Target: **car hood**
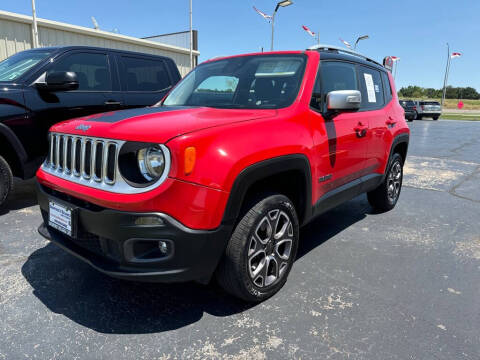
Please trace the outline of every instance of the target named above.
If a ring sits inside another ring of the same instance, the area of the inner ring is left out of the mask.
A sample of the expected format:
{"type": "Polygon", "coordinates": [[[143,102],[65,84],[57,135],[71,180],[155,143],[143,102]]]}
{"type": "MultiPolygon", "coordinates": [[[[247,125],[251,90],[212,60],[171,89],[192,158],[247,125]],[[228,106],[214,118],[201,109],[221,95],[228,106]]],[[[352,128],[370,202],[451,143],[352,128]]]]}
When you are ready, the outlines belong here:
{"type": "Polygon", "coordinates": [[[77,135],[116,139],[130,141],[164,143],[177,136],[204,129],[239,122],[274,116],[278,110],[253,110],[222,109],[203,107],[153,107],[124,110],[98,114],[66,121],[53,126],[51,131],[77,135]]]}

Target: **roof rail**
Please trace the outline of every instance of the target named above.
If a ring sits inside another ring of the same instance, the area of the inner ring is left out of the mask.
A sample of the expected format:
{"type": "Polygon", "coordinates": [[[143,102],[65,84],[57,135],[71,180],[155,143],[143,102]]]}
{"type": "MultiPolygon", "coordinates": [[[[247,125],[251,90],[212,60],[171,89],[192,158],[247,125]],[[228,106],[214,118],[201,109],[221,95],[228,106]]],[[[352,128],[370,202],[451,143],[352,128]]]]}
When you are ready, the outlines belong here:
{"type": "Polygon", "coordinates": [[[335,51],[359,57],[376,64],[382,66],[381,64],[374,60],[370,58],[355,51],[341,47],[332,45],[320,44],[309,47],[307,50],[316,50],[335,51]]]}

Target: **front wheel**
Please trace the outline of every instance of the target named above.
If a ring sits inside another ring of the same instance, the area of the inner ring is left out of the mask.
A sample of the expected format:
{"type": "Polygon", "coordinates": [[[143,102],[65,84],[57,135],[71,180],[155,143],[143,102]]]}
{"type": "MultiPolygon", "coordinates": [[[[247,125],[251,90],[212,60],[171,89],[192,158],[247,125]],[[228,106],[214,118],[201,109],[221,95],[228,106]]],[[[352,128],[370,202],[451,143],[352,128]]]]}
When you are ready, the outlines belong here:
{"type": "Polygon", "coordinates": [[[6,204],[8,196],[13,188],[13,176],[10,167],[4,158],[0,155],[0,208],[6,204]]]}
{"type": "Polygon", "coordinates": [[[439,119],[439,116],[434,116],[433,119],[435,121],[439,119]]]}
{"type": "Polygon", "coordinates": [[[283,195],[271,195],[258,202],[247,212],[236,226],[227,246],[224,256],[216,272],[217,279],[221,286],[229,293],[237,297],[250,302],[260,302],[272,296],[282,288],[286,281],[296,256],[299,239],[299,224],[295,209],[291,201],[283,195]]]}
{"type": "Polygon", "coordinates": [[[372,191],[367,193],[368,201],[373,208],[380,211],[388,211],[394,208],[400,195],[403,179],[403,159],[397,152],[393,156],[386,174],[385,179],[377,188],[372,191]]]}

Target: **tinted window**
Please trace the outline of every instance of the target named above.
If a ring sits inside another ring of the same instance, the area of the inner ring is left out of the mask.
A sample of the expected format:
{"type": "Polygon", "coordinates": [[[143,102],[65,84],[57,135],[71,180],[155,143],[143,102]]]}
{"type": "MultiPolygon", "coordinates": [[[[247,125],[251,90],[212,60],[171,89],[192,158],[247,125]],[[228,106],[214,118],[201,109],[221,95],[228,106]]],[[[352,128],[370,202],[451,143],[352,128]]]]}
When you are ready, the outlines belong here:
{"type": "Polygon", "coordinates": [[[326,61],[321,63],[320,69],[314,88],[311,102],[311,106],[318,109],[321,109],[321,99],[326,104],[326,97],[329,92],[339,90],[358,90],[357,74],[355,69],[355,65],[336,61],[326,61]],[[321,93],[321,97],[317,96],[321,93]]]}
{"type": "Polygon", "coordinates": [[[16,54],[0,62],[0,81],[13,81],[17,79],[26,72],[38,63],[43,60],[50,55],[51,51],[36,50],[32,51],[24,51],[16,54]]]}
{"type": "Polygon", "coordinates": [[[76,53],[62,58],[48,70],[48,72],[67,71],[72,71],[76,73],[79,84],[78,90],[89,91],[110,91],[112,87],[107,55],[94,53],[76,53]]]}
{"type": "Polygon", "coordinates": [[[171,86],[171,82],[163,60],[155,60],[131,57],[122,57],[124,65],[124,71],[123,75],[127,85],[127,91],[157,91],[166,89],[171,86]]]}
{"type": "Polygon", "coordinates": [[[393,96],[391,85],[388,74],[384,72],[382,72],[382,76],[384,85],[385,99],[385,103],[389,103],[392,100],[393,96]]]}
{"type": "Polygon", "coordinates": [[[362,96],[362,109],[368,109],[379,108],[384,105],[384,92],[380,72],[363,66],[359,66],[359,72],[362,96]]]}
{"type": "Polygon", "coordinates": [[[223,108],[246,108],[265,109],[282,108],[290,105],[297,96],[305,68],[305,57],[301,55],[257,55],[234,57],[205,63],[197,67],[187,76],[181,82],[168,96],[162,104],[166,106],[203,106],[223,108]]]}

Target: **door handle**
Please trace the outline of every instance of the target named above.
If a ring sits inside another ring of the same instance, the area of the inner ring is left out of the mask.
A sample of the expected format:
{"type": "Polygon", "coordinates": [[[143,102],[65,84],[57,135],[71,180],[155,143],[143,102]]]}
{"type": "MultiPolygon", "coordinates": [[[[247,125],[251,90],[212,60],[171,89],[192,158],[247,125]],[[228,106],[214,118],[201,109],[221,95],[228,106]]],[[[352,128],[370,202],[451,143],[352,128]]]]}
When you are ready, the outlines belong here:
{"type": "Polygon", "coordinates": [[[122,105],[122,102],[118,101],[110,100],[106,101],[103,103],[106,105],[122,105]]]}
{"type": "Polygon", "coordinates": [[[369,127],[365,125],[361,122],[358,122],[358,124],[354,129],[358,138],[365,137],[367,133],[368,128],[369,127]]]}
{"type": "Polygon", "coordinates": [[[386,125],[389,127],[394,127],[397,121],[395,120],[391,117],[389,117],[386,121],[386,125]]]}

